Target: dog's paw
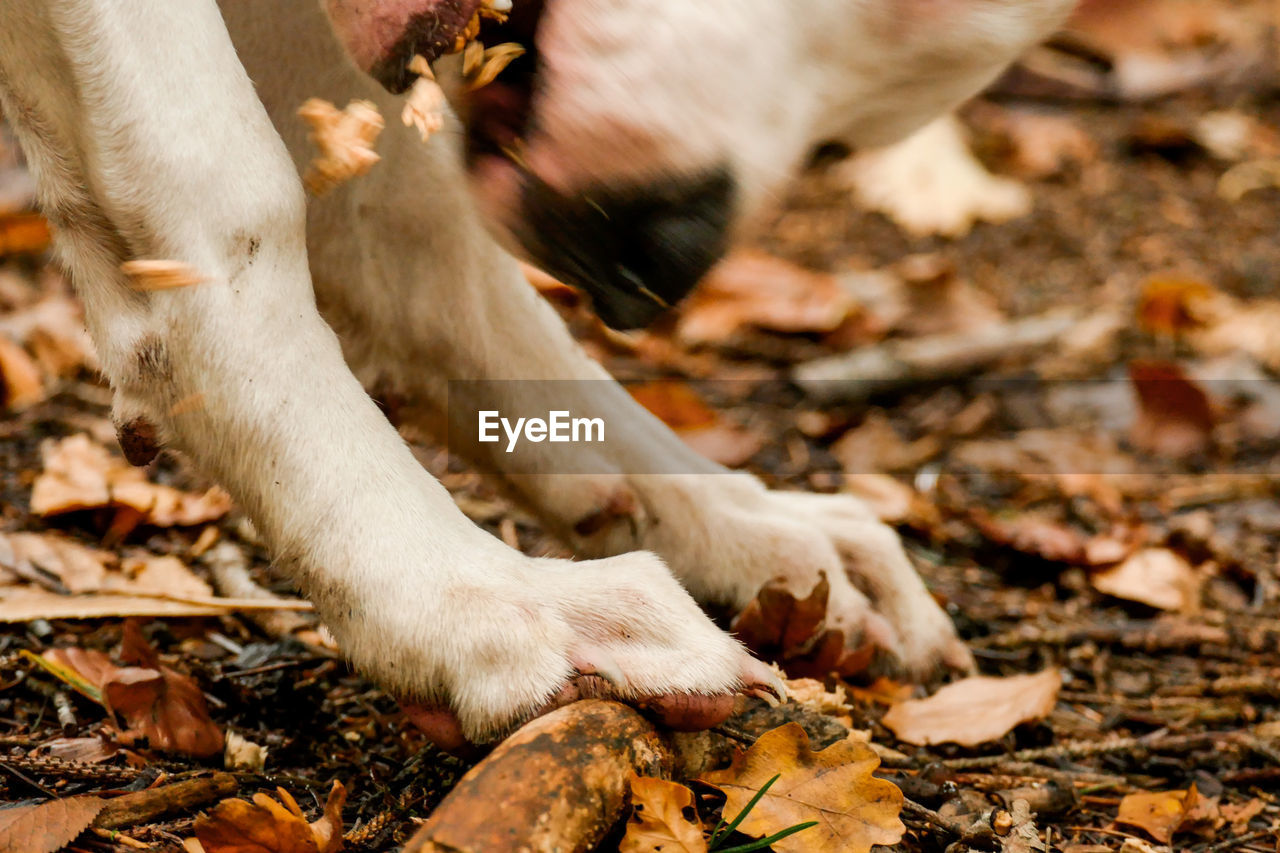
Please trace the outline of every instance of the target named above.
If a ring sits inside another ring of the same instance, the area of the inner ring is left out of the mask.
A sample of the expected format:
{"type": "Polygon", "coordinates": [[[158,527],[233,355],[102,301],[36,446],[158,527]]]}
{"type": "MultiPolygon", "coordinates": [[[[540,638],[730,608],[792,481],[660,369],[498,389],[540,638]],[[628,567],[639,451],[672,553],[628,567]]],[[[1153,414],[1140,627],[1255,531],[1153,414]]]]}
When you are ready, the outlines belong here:
{"type": "Polygon", "coordinates": [[[754,478],[743,475],[632,478],[628,486],[639,496],[629,527],[637,532],[639,546],[659,553],[698,600],[742,610],[768,585],[785,589],[797,598],[807,597],[826,580],[826,615],[814,629],[840,631],[850,649],[871,643],[887,652],[890,664],[914,677],[924,677],[941,669],[971,669],[972,657],[910,563],[894,530],[879,521],[862,502],[851,496],[770,491],[754,478]]]}
{"type": "Polygon", "coordinates": [[[452,571],[445,577],[407,578],[399,590],[360,594],[361,609],[333,622],[334,633],[357,668],[407,701],[411,718],[435,741],[445,748],[493,740],[530,718],[572,700],[588,696],[616,698],[649,710],[663,722],[677,728],[706,728],[728,717],[735,692],[778,691],[776,678],[732,638],[714,625],[655,555],[642,553],[584,562],[526,558],[512,551],[487,548],[466,556],[474,571],[452,571]]]}

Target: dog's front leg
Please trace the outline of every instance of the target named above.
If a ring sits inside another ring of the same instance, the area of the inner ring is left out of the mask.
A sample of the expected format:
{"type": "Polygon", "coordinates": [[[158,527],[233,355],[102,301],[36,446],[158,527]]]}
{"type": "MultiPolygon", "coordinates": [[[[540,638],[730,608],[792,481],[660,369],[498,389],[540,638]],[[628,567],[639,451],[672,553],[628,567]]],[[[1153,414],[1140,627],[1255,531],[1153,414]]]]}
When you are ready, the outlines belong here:
{"type": "MultiPolygon", "coordinates": [[[[402,695],[449,706],[469,739],[491,737],[563,693],[575,668],[608,676],[623,697],[653,697],[661,709],[671,693],[726,694],[752,664],[737,644],[715,629],[653,557],[574,564],[526,559],[473,526],[459,513],[443,488],[424,472],[345,366],[337,340],[315,310],[306,254],[303,197],[295,171],[239,62],[213,1],[7,0],[0,7],[0,100],[35,168],[44,209],[55,224],[115,396],[115,417],[183,452],[232,491],[265,535],[280,563],[310,595],[345,651],[359,667],[402,695]],[[180,263],[199,275],[200,282],[164,291],[139,288],[121,272],[121,263],[142,259],[180,263]]],[[[708,698],[701,708],[720,709],[725,700],[708,698]]]]}

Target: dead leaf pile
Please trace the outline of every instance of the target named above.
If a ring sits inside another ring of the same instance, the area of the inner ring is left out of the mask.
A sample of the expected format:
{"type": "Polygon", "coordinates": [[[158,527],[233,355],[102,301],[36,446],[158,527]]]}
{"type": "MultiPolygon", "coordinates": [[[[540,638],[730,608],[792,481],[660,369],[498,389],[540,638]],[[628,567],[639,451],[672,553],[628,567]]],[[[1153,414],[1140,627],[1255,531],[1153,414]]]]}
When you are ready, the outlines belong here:
{"type": "Polygon", "coordinates": [[[47,517],[87,509],[110,508],[135,512],[138,521],[161,527],[196,525],[219,519],[231,509],[231,499],[221,488],[213,487],[199,495],[150,482],[145,471],[132,466],[95,443],[86,434],[77,434],[61,440],[47,440],[41,447],[43,470],[33,485],[30,506],[33,513],[47,517]]]}

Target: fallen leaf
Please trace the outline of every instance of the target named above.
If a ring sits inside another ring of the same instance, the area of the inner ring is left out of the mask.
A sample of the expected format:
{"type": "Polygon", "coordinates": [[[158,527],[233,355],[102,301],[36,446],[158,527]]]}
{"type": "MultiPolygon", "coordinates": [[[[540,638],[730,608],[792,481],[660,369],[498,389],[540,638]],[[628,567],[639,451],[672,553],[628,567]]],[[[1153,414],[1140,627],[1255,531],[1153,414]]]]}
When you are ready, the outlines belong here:
{"type": "Polygon", "coordinates": [[[632,814],[627,824],[626,834],[619,846],[619,853],[705,853],[709,847],[696,817],[693,792],[684,786],[664,780],[633,774],[630,780],[632,814]]]}
{"type": "Polygon", "coordinates": [[[80,306],[70,295],[52,292],[33,304],[9,312],[0,317],[0,334],[25,347],[34,357],[46,373],[52,376],[71,376],[83,368],[96,369],[97,360],[84,323],[80,306]]]}
{"type": "Polygon", "coordinates": [[[942,253],[927,253],[906,256],[893,267],[905,285],[909,309],[896,326],[896,331],[905,336],[927,337],[974,331],[1004,323],[1007,319],[992,296],[980,291],[968,280],[958,274],[952,261],[942,253]]]}
{"type": "Polygon", "coordinates": [[[1214,427],[1217,419],[1208,395],[1174,363],[1155,361],[1135,361],[1129,365],[1129,374],[1138,403],[1138,415],[1130,431],[1130,439],[1136,448],[1144,452],[1173,459],[1184,459],[1210,450],[1214,427]]]}
{"type": "Polygon", "coordinates": [[[324,816],[309,825],[293,797],[282,788],[277,788],[278,801],[263,793],[256,793],[250,802],[238,798],[222,800],[209,814],[198,817],[195,827],[196,836],[206,853],[335,853],[343,846],[341,813],[346,797],[345,789],[336,779],[325,806],[324,816]]]}
{"type": "Polygon", "coordinates": [[[1072,116],[1019,109],[1000,110],[1000,112],[984,111],[984,118],[990,116],[991,120],[983,124],[1003,137],[1008,151],[1008,159],[1013,171],[1022,177],[1034,180],[1045,179],[1062,173],[1069,164],[1086,164],[1098,159],[1098,145],[1072,116]]]}
{"type": "Polygon", "coordinates": [[[1176,552],[1163,548],[1148,548],[1139,551],[1114,567],[1092,574],[1091,582],[1098,591],[1127,600],[1140,602],[1163,610],[1186,613],[1198,610],[1201,579],[1188,561],[1176,552]]]}
{"type": "Polygon", "coordinates": [[[912,516],[918,497],[914,489],[890,476],[883,474],[859,473],[861,474],[846,474],[843,490],[862,501],[883,522],[893,524],[905,521],[912,516]]]}
{"type": "Polygon", "coordinates": [[[1139,792],[1126,795],[1121,801],[1116,820],[1117,824],[1134,827],[1142,830],[1159,843],[1169,844],[1176,833],[1200,825],[1218,823],[1219,819],[1215,798],[1203,798],[1194,784],[1189,789],[1160,792],[1139,792]]]}
{"type": "Polygon", "coordinates": [[[882,409],[872,409],[858,427],[848,430],[831,446],[831,452],[841,464],[846,476],[901,471],[912,471],[941,452],[941,442],[937,436],[927,435],[909,442],[899,434],[882,409]]]}
{"type": "Polygon", "coordinates": [[[1067,30],[1067,38],[1078,45],[1076,54],[1104,58],[1106,71],[1097,82],[1098,93],[1110,99],[1146,100],[1237,75],[1266,61],[1267,4],[1242,4],[1177,0],[1143,0],[1139,2],[1119,2],[1115,0],[1083,0],[1067,30]]]}
{"type": "Polygon", "coordinates": [[[953,742],[967,747],[998,740],[1018,725],[1045,718],[1055,706],[1061,685],[1061,673],[1054,667],[1038,673],[1001,678],[981,676],[968,678],[948,685],[929,698],[903,702],[889,709],[882,721],[901,740],[918,746],[953,742]]]}
{"type": "Polygon", "coordinates": [[[883,213],[912,236],[942,235],[957,238],[968,233],[978,221],[1001,223],[1026,215],[1031,209],[1031,197],[1027,188],[1015,180],[990,174],[969,150],[963,126],[951,115],[931,123],[907,139],[887,148],[859,152],[846,167],[858,201],[867,209],[883,213]]]}
{"type": "Polygon", "coordinates": [[[763,657],[780,662],[790,676],[824,678],[834,672],[845,677],[864,672],[874,658],[874,647],[869,643],[854,649],[847,648],[845,632],[824,627],[830,584],[824,575],[808,594],[801,598],[782,577],[769,581],[732,621],[730,630],[744,643],[763,657]]]}
{"type": "Polygon", "coordinates": [[[95,443],[84,433],[59,440],[47,439],[41,447],[43,470],[33,485],[30,506],[33,513],[46,517],[74,511],[106,507],[129,508],[140,514],[146,523],[162,527],[195,525],[222,518],[231,508],[230,496],[216,486],[199,495],[150,482],[145,471],[132,466],[95,443]]]}
{"type": "Polygon", "coordinates": [[[856,303],[834,275],[812,271],[756,250],[741,250],[730,255],[712,270],[681,308],[674,336],[687,345],[725,342],[742,328],[755,328],[784,333],[827,333],[835,331],[856,308],[856,303]]]}
{"type": "Polygon", "coordinates": [[[9,410],[17,411],[27,408],[45,398],[44,385],[39,367],[27,352],[5,336],[0,335],[0,403],[9,410]]]}
{"type": "Polygon", "coordinates": [[[102,737],[81,737],[79,738],[56,738],[41,745],[41,752],[51,758],[67,761],[93,764],[111,759],[121,751],[119,746],[102,737]]]}
{"type": "Polygon", "coordinates": [[[1086,562],[1088,539],[1083,533],[1074,528],[1033,511],[1011,514],[993,515],[984,509],[976,508],[969,515],[976,529],[990,542],[1024,553],[1034,555],[1053,562],[1080,564],[1086,562]]]}
{"type": "Polygon", "coordinates": [[[191,678],[161,664],[155,651],[146,643],[136,622],[126,620],[121,652],[122,660],[138,665],[121,667],[100,651],[70,647],[50,650],[41,656],[48,662],[71,670],[100,691],[100,702],[124,721],[130,734],[146,737],[152,748],[206,758],[222,751],[224,743],[222,729],[210,718],[202,690],[191,678]]]}
{"type": "Polygon", "coordinates": [[[1144,283],[1136,311],[1139,326],[1148,333],[1173,337],[1177,337],[1191,330],[1205,326],[1207,306],[1219,296],[1217,291],[1205,282],[1195,279],[1157,276],[1149,279],[1144,283]]]}
{"type": "Polygon", "coordinates": [[[719,413],[706,404],[692,388],[683,383],[672,381],[661,381],[628,386],[628,391],[635,400],[669,426],[689,446],[702,455],[727,467],[736,467],[744,464],[764,446],[765,438],[759,431],[726,422],[719,413]]]}
{"type": "Polygon", "coordinates": [[[0,810],[0,853],[54,853],[71,842],[88,827],[106,804],[105,800],[92,796],[77,796],[53,800],[34,806],[21,806],[0,810]]]}
{"type": "Polygon", "coordinates": [[[725,814],[738,815],[769,780],[779,776],[737,829],[753,837],[768,836],[810,820],[818,824],[774,843],[772,848],[783,853],[866,853],[875,845],[893,845],[901,840],[905,829],[899,818],[903,803],[902,792],[893,784],[872,776],[880,761],[875,752],[855,735],[815,753],[810,747],[808,736],[797,723],[790,723],[763,734],[749,750],[738,755],[730,768],[708,774],[703,779],[726,793],[725,814]]]}

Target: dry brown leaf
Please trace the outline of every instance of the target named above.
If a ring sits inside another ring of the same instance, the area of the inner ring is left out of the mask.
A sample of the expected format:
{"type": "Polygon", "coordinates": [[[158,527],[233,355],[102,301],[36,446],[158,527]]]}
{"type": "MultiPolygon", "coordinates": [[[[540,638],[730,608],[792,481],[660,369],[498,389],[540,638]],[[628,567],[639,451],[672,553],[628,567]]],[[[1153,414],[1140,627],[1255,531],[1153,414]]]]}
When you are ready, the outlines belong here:
{"type": "Polygon", "coordinates": [[[39,367],[31,356],[19,346],[0,334],[0,401],[6,409],[17,411],[24,409],[44,399],[45,395],[44,385],[39,367]]]}
{"type": "Polygon", "coordinates": [[[104,507],[125,507],[138,512],[146,523],[163,527],[196,525],[219,519],[232,507],[230,497],[216,486],[201,495],[184,492],[168,486],[151,483],[143,470],[133,467],[95,443],[86,434],[78,434],[61,440],[47,440],[41,447],[44,469],[33,485],[30,510],[37,515],[50,516],[74,511],[104,507]]]}
{"type": "Polygon", "coordinates": [[[684,786],[664,780],[633,774],[630,781],[631,798],[633,811],[627,825],[626,835],[619,846],[619,853],[705,853],[708,848],[701,826],[696,817],[693,792],[684,786]]]}
{"type": "Polygon", "coordinates": [[[1218,813],[1216,798],[1206,798],[1200,795],[1194,783],[1189,789],[1161,792],[1139,792],[1126,795],[1121,801],[1116,822],[1122,825],[1134,827],[1142,830],[1155,840],[1168,845],[1176,833],[1186,830],[1201,829],[1215,829],[1222,821],[1218,813]]]}
{"type": "Polygon", "coordinates": [[[383,118],[373,103],[365,100],[352,100],[344,110],[338,110],[332,103],[312,97],[298,110],[298,115],[311,126],[309,138],[318,150],[302,179],[308,190],[316,195],[321,195],[341,183],[368,172],[381,158],[372,148],[384,126],[383,118]]]}
{"type": "Polygon", "coordinates": [[[337,853],[343,846],[341,813],[346,797],[345,787],[335,780],[326,804],[324,816],[308,825],[300,808],[290,794],[282,788],[277,788],[278,801],[263,793],[254,794],[251,802],[236,798],[223,800],[208,814],[197,819],[195,827],[196,836],[206,853],[337,853]]]}
{"type": "Polygon", "coordinates": [[[1147,548],[1132,555],[1114,567],[1095,573],[1091,578],[1093,586],[1101,592],[1127,600],[1140,602],[1163,610],[1186,613],[1198,610],[1201,578],[1189,562],[1177,553],[1165,548],[1147,548]]]}
{"type": "Polygon", "coordinates": [[[138,259],[122,263],[119,268],[130,280],[131,289],[142,291],[158,291],[183,288],[199,284],[209,280],[190,265],[179,261],[160,259],[138,259]]]}
{"type": "Polygon", "coordinates": [[[41,745],[40,749],[41,753],[55,759],[92,764],[111,759],[120,752],[120,746],[102,737],[80,737],[78,738],[56,738],[41,745]]]}
{"type": "Polygon", "coordinates": [[[757,328],[784,333],[827,333],[835,331],[857,307],[853,298],[841,285],[836,276],[805,269],[757,250],[743,250],[733,253],[712,270],[681,308],[675,336],[686,345],[725,342],[742,328],[757,328]]]}
{"type": "Polygon", "coordinates": [[[1207,319],[1206,314],[1210,307],[1221,295],[1205,282],[1194,279],[1164,276],[1156,276],[1146,281],[1141,292],[1136,312],[1140,327],[1149,333],[1171,337],[1177,337],[1191,330],[1203,327],[1207,319]]]}
{"type": "Polygon", "coordinates": [[[629,386],[628,391],[635,400],[669,426],[686,444],[705,457],[728,467],[736,467],[745,463],[763,447],[766,439],[759,431],[725,422],[719,413],[707,405],[693,389],[681,382],[663,381],[629,386]]]}
{"type": "Polygon", "coordinates": [[[1035,512],[1026,512],[1009,515],[994,515],[981,508],[970,511],[970,516],[975,528],[990,542],[1051,561],[1072,564],[1086,563],[1088,539],[1081,531],[1035,512]]]}
{"type": "Polygon", "coordinates": [[[948,685],[929,698],[907,701],[892,707],[882,721],[901,740],[918,746],[953,742],[967,747],[998,740],[1018,725],[1044,718],[1054,708],[1061,685],[1061,673],[1054,667],[1039,673],[1002,678],[980,676],[968,678],[948,685]]]}
{"type": "Polygon", "coordinates": [[[1085,164],[1097,160],[1098,146],[1075,118],[1061,114],[1051,114],[1018,109],[1000,111],[992,123],[996,132],[1004,136],[1008,145],[1010,165],[1017,174],[1028,179],[1045,179],[1061,173],[1070,163],[1085,164]]]}
{"type": "Polygon", "coordinates": [[[1154,455],[1176,459],[1182,459],[1204,453],[1210,449],[1217,416],[1208,395],[1174,363],[1156,361],[1135,361],[1129,365],[1129,374],[1139,405],[1138,415],[1130,431],[1130,439],[1137,449],[1154,455]]]}
{"type": "Polygon", "coordinates": [[[855,735],[818,752],[811,750],[807,733],[797,724],[791,723],[763,734],[749,750],[738,755],[730,768],[705,775],[705,780],[726,793],[725,815],[737,815],[771,778],[779,777],[742,822],[738,831],[754,837],[768,836],[809,820],[819,824],[775,842],[772,849],[784,853],[867,853],[873,845],[892,845],[900,841],[905,831],[899,817],[904,800],[897,786],[872,776],[880,761],[873,750],[855,735]]]}
{"type": "Polygon", "coordinates": [[[11,559],[19,574],[30,579],[27,572],[22,570],[24,563],[56,580],[57,584],[70,593],[92,592],[102,589],[108,575],[108,565],[115,564],[115,556],[109,552],[88,547],[54,533],[14,533],[0,535],[0,551],[6,554],[0,560],[0,566],[11,559]]]}
{"type": "Polygon", "coordinates": [[[914,489],[888,475],[880,474],[860,473],[862,474],[846,474],[844,482],[844,491],[861,500],[881,521],[891,524],[903,522],[912,516],[918,497],[914,489]]]}
{"type": "Polygon", "coordinates": [[[1280,372],[1280,336],[1275,333],[1280,326],[1280,300],[1266,299],[1238,301],[1222,296],[1213,301],[1206,311],[1208,316],[1202,329],[1194,330],[1189,337],[1192,344],[1200,351],[1208,355],[1223,355],[1240,352],[1248,354],[1261,365],[1274,372],[1280,372]]]}
{"type": "Polygon", "coordinates": [[[846,476],[876,473],[914,470],[941,451],[941,442],[937,436],[928,435],[909,442],[899,434],[882,409],[871,409],[861,425],[844,433],[831,447],[831,452],[840,462],[846,476]]]}
{"type": "Polygon", "coordinates": [[[1032,209],[1029,190],[1018,181],[990,174],[969,150],[963,126],[951,115],[932,122],[907,139],[887,148],[859,152],[846,167],[858,201],[867,209],[883,213],[911,235],[924,236],[939,234],[952,237],[964,236],[979,221],[1002,223],[1025,215],[1032,209]]]}
{"type": "Polygon", "coordinates": [[[98,651],[75,648],[52,649],[42,656],[48,660],[72,670],[101,690],[105,706],[124,721],[130,733],[147,738],[151,747],[204,758],[220,753],[224,742],[221,728],[210,718],[202,690],[192,679],[159,663],[158,656],[145,641],[135,621],[126,621],[120,657],[134,666],[117,666],[108,655],[98,651]]]}
{"type": "Polygon", "coordinates": [[[54,853],[72,841],[91,824],[106,803],[103,799],[92,796],[77,796],[68,798],[53,800],[34,806],[21,806],[0,811],[0,853],[54,853]]]}
{"type": "Polygon", "coordinates": [[[33,304],[0,315],[0,334],[24,346],[46,373],[52,376],[71,376],[83,368],[96,369],[97,361],[83,319],[79,304],[68,295],[53,292],[33,304]]]}
{"type": "Polygon", "coordinates": [[[786,579],[778,578],[768,582],[732,621],[732,632],[743,642],[763,657],[780,662],[788,674],[798,677],[824,678],[833,672],[845,677],[864,672],[874,658],[874,646],[869,643],[855,649],[848,648],[844,631],[824,627],[830,584],[825,576],[803,597],[790,588],[786,579]]]}
{"type": "Polygon", "coordinates": [[[903,335],[917,337],[940,336],[953,333],[970,332],[1004,323],[1008,320],[992,296],[980,291],[968,280],[958,274],[951,259],[939,253],[909,255],[894,266],[895,271],[905,284],[909,309],[898,322],[896,330],[903,335]]]}

